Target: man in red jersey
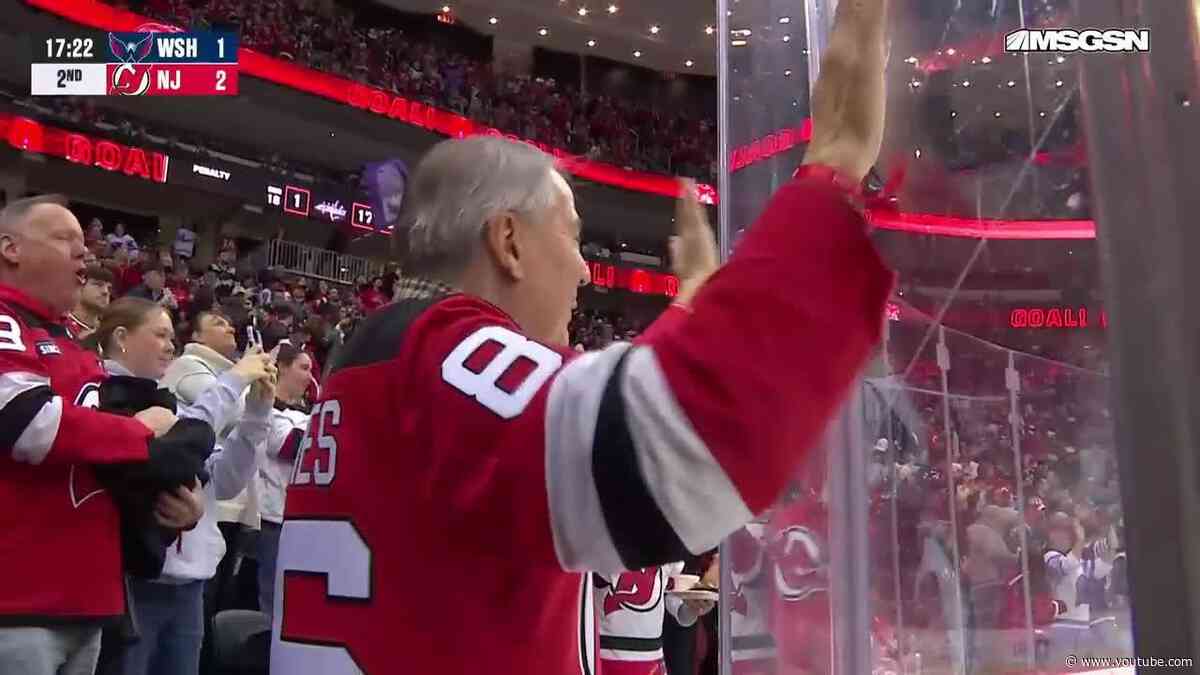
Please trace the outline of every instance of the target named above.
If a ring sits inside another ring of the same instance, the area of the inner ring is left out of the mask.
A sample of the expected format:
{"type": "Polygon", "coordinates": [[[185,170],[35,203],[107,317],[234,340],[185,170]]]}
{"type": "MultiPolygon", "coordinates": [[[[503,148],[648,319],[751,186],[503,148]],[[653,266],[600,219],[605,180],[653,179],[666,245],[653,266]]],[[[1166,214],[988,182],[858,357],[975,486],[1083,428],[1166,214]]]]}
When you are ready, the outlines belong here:
{"type": "MultiPolygon", "coordinates": [[[[96,666],[102,623],[125,612],[118,515],[115,504],[93,478],[91,465],[149,461],[156,476],[175,466],[194,476],[202,466],[186,467],[186,458],[164,447],[154,436],[170,437],[175,415],[156,407],[131,418],[93,411],[104,374],[97,357],[75,344],[60,319],[76,305],[85,282],[84,239],[78,220],[56,198],[21,199],[0,211],[0,533],[0,673],[31,675],[90,675],[96,666]]],[[[162,494],[157,505],[158,524],[177,529],[195,525],[203,511],[203,496],[181,488],[176,494],[162,494]]]]}
{"type": "Polygon", "coordinates": [[[683,278],[680,299],[635,345],[621,343],[581,355],[567,347],[567,328],[578,289],[589,277],[579,249],[580,224],[570,187],[545,153],[491,136],[447,141],[432,149],[414,172],[399,230],[407,236],[409,255],[396,301],[368,319],[336,358],[296,458],[278,551],[271,666],[274,675],[333,675],[403,673],[588,674],[595,672],[595,610],[587,572],[646,568],[704,552],[774,502],[878,343],[892,278],[868,239],[866,223],[851,194],[878,155],[883,120],[884,0],[843,0],[814,105],[814,136],[804,168],[776,193],[727,264],[713,273],[712,233],[690,185],[680,210],[676,268],[683,278]]]}

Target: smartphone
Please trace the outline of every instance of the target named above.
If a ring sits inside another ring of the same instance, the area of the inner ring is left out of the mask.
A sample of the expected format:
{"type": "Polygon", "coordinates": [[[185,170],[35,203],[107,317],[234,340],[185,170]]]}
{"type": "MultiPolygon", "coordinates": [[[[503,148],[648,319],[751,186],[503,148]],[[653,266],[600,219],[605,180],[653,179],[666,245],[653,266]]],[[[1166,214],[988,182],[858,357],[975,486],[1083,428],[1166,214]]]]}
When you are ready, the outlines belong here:
{"type": "Polygon", "coordinates": [[[257,317],[252,314],[251,317],[251,323],[246,327],[247,333],[247,350],[257,347],[261,348],[263,344],[262,336],[257,326],[257,317]]]}

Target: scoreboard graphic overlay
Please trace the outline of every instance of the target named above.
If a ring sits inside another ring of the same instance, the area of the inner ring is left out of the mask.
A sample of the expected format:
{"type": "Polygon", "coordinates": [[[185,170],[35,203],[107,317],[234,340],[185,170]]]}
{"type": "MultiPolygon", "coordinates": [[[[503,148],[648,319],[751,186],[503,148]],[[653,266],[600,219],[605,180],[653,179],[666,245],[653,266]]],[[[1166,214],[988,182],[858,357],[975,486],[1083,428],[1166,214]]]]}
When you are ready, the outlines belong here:
{"type": "Polygon", "coordinates": [[[31,66],[31,96],[235,96],[238,92],[238,35],[233,32],[157,32],[145,31],[42,36],[33,40],[33,56],[31,66]]]}

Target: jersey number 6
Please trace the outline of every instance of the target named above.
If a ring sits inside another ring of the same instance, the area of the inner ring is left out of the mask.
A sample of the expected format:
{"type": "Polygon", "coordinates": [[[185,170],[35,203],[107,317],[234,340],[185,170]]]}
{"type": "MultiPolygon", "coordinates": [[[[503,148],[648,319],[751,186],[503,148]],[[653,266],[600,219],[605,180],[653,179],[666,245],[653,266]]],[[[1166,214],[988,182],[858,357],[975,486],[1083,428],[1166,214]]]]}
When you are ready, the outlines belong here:
{"type": "Polygon", "coordinates": [[[322,574],[326,576],[328,597],[367,600],[371,598],[371,551],[352,522],[339,520],[289,520],[282,525],[277,560],[275,603],[273,615],[271,662],[273,672],[291,675],[359,675],[363,673],[346,647],[286,640],[282,638],[284,603],[285,576],[289,571],[322,574]]]}

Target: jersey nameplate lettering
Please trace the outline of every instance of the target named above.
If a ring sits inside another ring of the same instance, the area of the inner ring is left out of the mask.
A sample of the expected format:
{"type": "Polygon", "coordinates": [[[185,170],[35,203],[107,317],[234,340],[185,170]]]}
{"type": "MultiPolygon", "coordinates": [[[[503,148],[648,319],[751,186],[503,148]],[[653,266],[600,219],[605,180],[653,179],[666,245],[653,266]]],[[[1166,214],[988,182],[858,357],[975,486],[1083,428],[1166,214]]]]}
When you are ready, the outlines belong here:
{"type": "Polygon", "coordinates": [[[313,483],[321,487],[328,487],[335,478],[338,444],[333,433],[341,422],[341,406],[339,400],[330,400],[319,403],[312,414],[308,432],[304,436],[300,444],[294,466],[291,485],[308,485],[313,483]]]}

